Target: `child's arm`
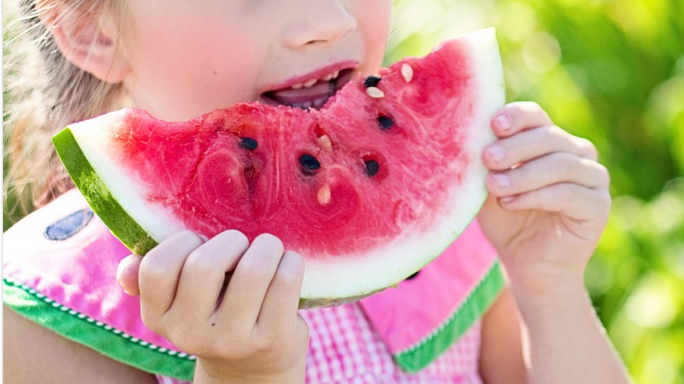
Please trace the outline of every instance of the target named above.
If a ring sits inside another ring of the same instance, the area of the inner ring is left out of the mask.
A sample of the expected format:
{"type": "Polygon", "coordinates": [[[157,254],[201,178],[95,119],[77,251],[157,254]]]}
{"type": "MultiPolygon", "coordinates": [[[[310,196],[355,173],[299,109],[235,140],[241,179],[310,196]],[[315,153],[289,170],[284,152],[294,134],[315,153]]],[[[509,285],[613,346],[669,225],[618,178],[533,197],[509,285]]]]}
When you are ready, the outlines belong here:
{"type": "Polygon", "coordinates": [[[85,383],[112,384],[124,383],[131,384],[153,384],[157,382],[152,375],[106,357],[94,350],[67,339],[62,336],[19,315],[7,307],[3,307],[3,383],[8,384],[24,384],[41,383],[62,384],[85,383]]]}
{"type": "Polygon", "coordinates": [[[183,351],[196,356],[195,383],[304,383],[306,353],[308,346],[308,328],[305,322],[297,313],[304,268],[303,261],[299,255],[284,251],[281,241],[270,235],[261,235],[250,244],[244,235],[236,231],[223,232],[205,243],[197,235],[186,231],[172,236],[157,246],[143,258],[132,256],[121,263],[118,280],[127,292],[140,295],[143,320],[147,327],[170,340],[183,351]]]}
{"type": "MultiPolygon", "coordinates": [[[[522,336],[510,335],[511,338],[521,337],[527,383],[606,383],[617,384],[630,382],[626,372],[598,320],[583,285],[583,273],[605,226],[610,208],[609,177],[605,168],[598,163],[595,147],[588,141],[571,135],[555,126],[543,109],[534,103],[514,103],[508,105],[493,118],[492,127],[499,140],[486,148],[483,154],[483,162],[492,171],[486,182],[491,195],[479,217],[483,230],[497,249],[508,276],[510,291],[520,314],[522,336]]],[[[497,309],[498,302],[493,310],[501,314],[498,319],[486,318],[485,322],[515,321],[516,315],[515,305],[503,304],[508,310],[497,309]]],[[[501,377],[488,371],[499,369],[495,365],[483,366],[483,377],[501,377]]],[[[483,355],[492,351],[483,345],[483,355]]],[[[516,344],[508,340],[507,346],[516,344]]]]}

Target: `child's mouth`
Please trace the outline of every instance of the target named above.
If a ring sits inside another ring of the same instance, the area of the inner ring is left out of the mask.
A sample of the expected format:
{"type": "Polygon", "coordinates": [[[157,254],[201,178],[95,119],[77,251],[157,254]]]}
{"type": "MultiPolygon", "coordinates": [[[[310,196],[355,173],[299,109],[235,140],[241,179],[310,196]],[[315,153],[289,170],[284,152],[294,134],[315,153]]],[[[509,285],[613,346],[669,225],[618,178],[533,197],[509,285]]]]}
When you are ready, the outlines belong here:
{"type": "Polygon", "coordinates": [[[267,104],[278,105],[283,105],[296,108],[307,109],[319,109],[323,107],[332,96],[348,82],[352,79],[353,69],[349,68],[338,71],[334,71],[316,79],[311,79],[307,81],[294,84],[286,88],[266,92],[261,95],[261,100],[267,104]]]}

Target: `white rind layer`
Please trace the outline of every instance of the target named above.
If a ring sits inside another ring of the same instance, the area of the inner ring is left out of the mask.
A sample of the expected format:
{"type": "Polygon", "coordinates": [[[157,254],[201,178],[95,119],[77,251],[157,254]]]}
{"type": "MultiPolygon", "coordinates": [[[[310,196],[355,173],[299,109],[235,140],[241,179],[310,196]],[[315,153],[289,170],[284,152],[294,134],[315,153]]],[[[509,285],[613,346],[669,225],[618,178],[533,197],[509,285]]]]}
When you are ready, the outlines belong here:
{"type": "Polygon", "coordinates": [[[69,126],[73,135],[85,157],[89,160],[91,166],[109,190],[110,194],[116,199],[124,210],[155,240],[159,242],[184,229],[183,224],[161,207],[151,204],[142,197],[146,195],[146,181],[137,176],[124,171],[117,162],[117,153],[106,151],[112,147],[101,144],[111,142],[129,110],[124,109],[101,116],[97,121],[89,120],[69,126]],[[111,119],[111,123],[106,123],[101,119],[111,119]]]}
{"type": "MultiPolygon", "coordinates": [[[[363,296],[396,284],[435,258],[451,244],[467,227],[480,209],[487,195],[484,182],[487,172],[480,159],[483,148],[495,139],[490,127],[490,119],[505,103],[504,81],[500,55],[494,29],[490,28],[466,35],[462,37],[471,47],[474,72],[473,103],[474,107],[468,147],[464,147],[464,153],[470,165],[462,175],[461,184],[457,184],[449,193],[451,203],[434,220],[435,226],[427,232],[406,231],[404,235],[359,257],[352,255],[324,258],[306,258],[306,270],[301,295],[302,299],[315,299],[332,300],[363,296]]],[[[71,130],[82,151],[113,196],[132,218],[158,242],[183,229],[183,224],[160,208],[150,204],[142,198],[145,181],[136,176],[124,173],[112,159],[117,157],[112,153],[104,153],[101,143],[110,141],[116,129],[116,122],[121,121],[127,112],[123,110],[109,115],[113,122],[111,131],[103,130],[101,121],[90,127],[89,121],[71,125],[71,130]]]]}

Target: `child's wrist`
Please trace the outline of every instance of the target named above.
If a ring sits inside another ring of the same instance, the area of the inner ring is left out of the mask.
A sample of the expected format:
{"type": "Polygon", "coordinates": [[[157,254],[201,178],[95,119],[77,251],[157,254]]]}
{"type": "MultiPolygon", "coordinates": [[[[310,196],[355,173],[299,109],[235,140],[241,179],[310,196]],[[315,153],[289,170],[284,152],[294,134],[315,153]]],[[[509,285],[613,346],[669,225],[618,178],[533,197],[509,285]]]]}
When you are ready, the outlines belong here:
{"type": "Polygon", "coordinates": [[[196,384],[295,384],[304,383],[305,379],[305,368],[304,364],[292,368],[284,371],[278,372],[251,371],[238,368],[233,368],[220,363],[212,362],[199,358],[196,365],[193,383],[196,384]]]}
{"type": "Polygon", "coordinates": [[[517,281],[514,278],[509,281],[510,288],[520,307],[552,307],[559,304],[564,306],[563,302],[581,300],[587,298],[587,293],[581,273],[576,275],[552,276],[547,276],[543,279],[536,279],[532,281],[521,279],[517,281]]]}

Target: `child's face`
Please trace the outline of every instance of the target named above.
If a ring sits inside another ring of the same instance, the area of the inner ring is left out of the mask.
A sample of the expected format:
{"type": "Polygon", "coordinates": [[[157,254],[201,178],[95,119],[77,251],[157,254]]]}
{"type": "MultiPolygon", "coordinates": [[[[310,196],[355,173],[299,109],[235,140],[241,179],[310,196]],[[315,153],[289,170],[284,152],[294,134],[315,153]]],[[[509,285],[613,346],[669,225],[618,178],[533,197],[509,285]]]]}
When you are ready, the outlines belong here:
{"type": "Polygon", "coordinates": [[[380,67],[390,28],[392,0],[129,0],[126,12],[125,42],[132,72],[123,80],[137,107],[146,109],[158,117],[168,120],[183,120],[242,101],[259,101],[297,106],[320,105],[348,78],[374,72],[380,67]],[[292,84],[315,80],[324,78],[310,88],[292,89],[292,84]],[[325,76],[339,72],[338,80],[325,81],[325,76]]]}

